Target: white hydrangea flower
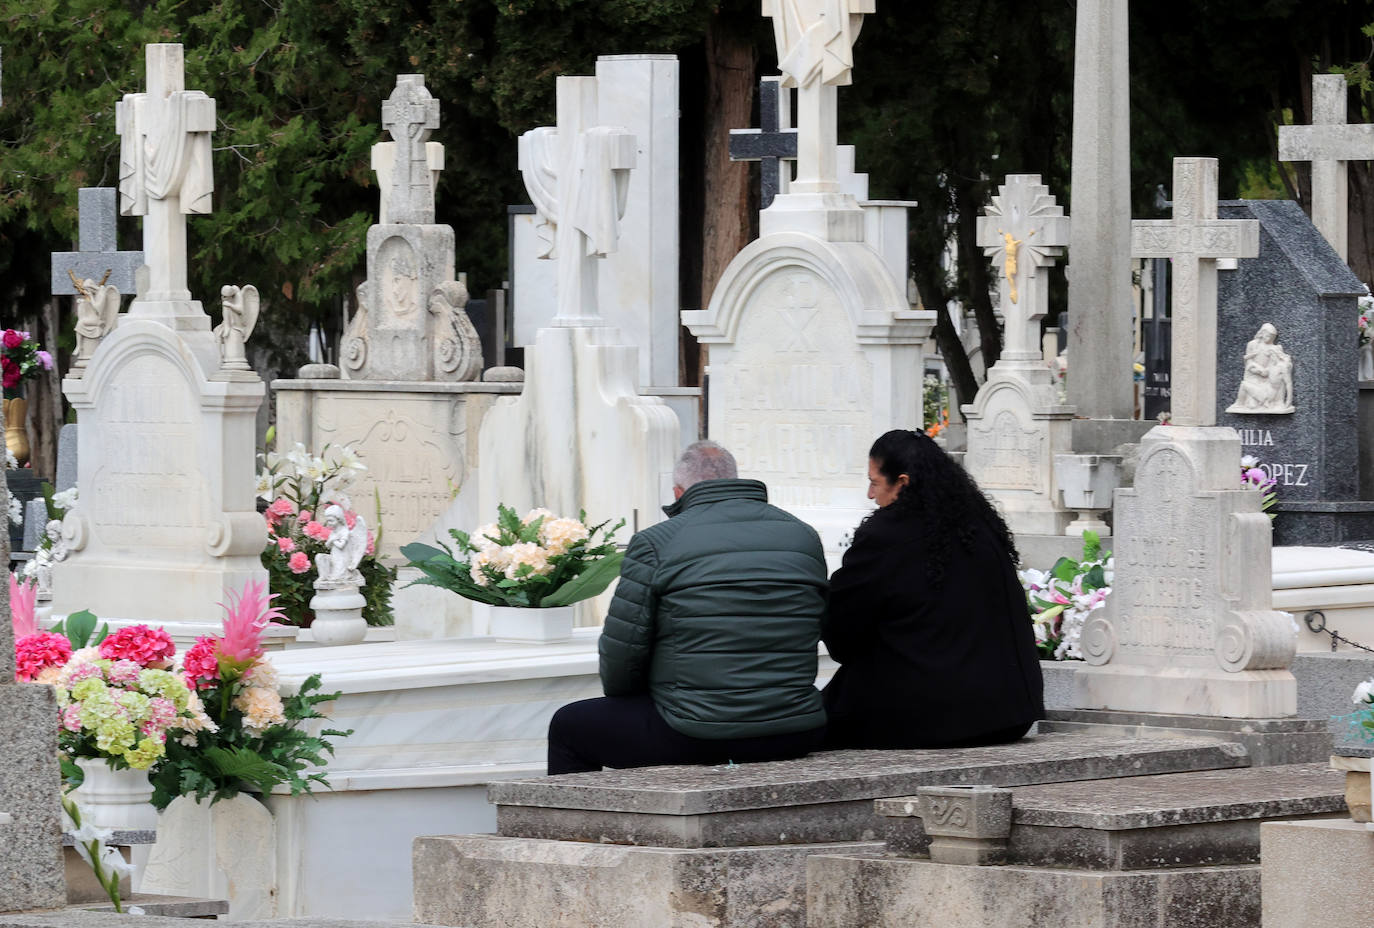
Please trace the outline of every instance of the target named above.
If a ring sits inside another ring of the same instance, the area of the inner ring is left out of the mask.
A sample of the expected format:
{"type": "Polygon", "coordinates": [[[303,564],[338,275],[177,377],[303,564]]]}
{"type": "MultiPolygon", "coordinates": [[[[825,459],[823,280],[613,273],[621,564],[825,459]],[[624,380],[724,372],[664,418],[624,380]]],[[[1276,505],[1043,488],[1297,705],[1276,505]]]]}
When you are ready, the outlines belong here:
{"type": "Polygon", "coordinates": [[[490,581],[482,569],[488,566],[504,573],[510,562],[510,553],[508,549],[497,545],[491,545],[481,549],[472,559],[470,567],[470,575],[474,583],[483,587],[488,586],[490,581]]]}
{"type": "Polygon", "coordinates": [[[531,510],[522,518],[522,525],[529,525],[542,516],[546,521],[558,518],[553,512],[545,508],[540,507],[531,510]]]}
{"type": "Polygon", "coordinates": [[[540,540],[547,549],[550,556],[560,555],[579,542],[587,539],[590,533],[586,525],[576,519],[564,518],[549,519],[540,525],[540,540]]]}
{"type": "Polygon", "coordinates": [[[552,566],[549,562],[549,552],[544,548],[531,542],[525,542],[508,546],[505,550],[509,552],[510,561],[505,569],[505,576],[509,579],[517,579],[517,575],[522,567],[528,567],[530,574],[542,576],[552,572],[552,566]]]}
{"type": "Polygon", "coordinates": [[[499,546],[497,540],[502,533],[497,523],[489,523],[478,527],[470,537],[472,544],[482,550],[499,546]]]}

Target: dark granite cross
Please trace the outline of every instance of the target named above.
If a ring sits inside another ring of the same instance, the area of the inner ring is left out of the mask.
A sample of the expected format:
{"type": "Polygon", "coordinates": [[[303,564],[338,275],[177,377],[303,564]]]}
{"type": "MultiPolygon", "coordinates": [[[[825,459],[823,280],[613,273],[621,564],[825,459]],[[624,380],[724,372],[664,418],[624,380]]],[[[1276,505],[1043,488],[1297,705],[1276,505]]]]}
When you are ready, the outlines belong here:
{"type": "Polygon", "coordinates": [[[797,160],[798,146],[797,130],[783,125],[781,77],[765,77],[760,80],[759,95],[760,121],[762,128],[730,130],[730,157],[732,161],[761,161],[761,209],[767,209],[781,189],[781,160],[797,160]]]}
{"type": "Polygon", "coordinates": [[[52,253],[51,278],[51,294],[56,295],[76,295],[71,274],[78,280],[89,279],[109,284],[124,295],[136,293],[135,272],[144,262],[144,251],[118,251],[116,217],[116,190],[112,188],[81,188],[78,193],[79,215],[79,252],[52,253]]]}

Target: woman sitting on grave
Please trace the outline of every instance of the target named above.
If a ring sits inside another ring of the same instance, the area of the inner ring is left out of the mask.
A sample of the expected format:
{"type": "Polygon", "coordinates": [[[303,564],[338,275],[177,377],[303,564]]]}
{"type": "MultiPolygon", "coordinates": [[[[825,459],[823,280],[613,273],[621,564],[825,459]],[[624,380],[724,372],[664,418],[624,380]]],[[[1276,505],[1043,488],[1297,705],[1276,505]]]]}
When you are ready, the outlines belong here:
{"type": "Polygon", "coordinates": [[[972,478],[922,431],[890,431],[879,438],[870,450],[868,495],[880,507],[859,526],[839,568],[832,576],[828,614],[823,626],[823,641],[840,668],[822,694],[829,721],[828,747],[911,748],[990,745],[1018,740],[1043,713],[1043,685],[1026,598],[1015,569],[1017,554],[1009,529],[972,478]]]}

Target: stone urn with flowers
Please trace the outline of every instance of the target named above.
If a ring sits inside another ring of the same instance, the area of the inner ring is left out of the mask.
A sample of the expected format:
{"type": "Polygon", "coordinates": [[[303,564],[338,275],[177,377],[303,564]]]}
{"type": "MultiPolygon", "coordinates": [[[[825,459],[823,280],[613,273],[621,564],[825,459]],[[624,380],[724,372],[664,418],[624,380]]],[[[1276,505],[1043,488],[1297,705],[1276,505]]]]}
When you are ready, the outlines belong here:
{"type": "Polygon", "coordinates": [[[497,521],[477,528],[471,534],[451,529],[455,548],[414,543],[402,547],[401,552],[423,574],[414,584],[436,586],[453,592],[473,602],[474,627],[501,641],[540,643],[568,640],[573,634],[575,603],[600,595],[618,576],[624,555],[612,538],[625,523],[588,525],[584,512],[577,518],[562,517],[540,507],[521,517],[512,509],[501,504],[497,521]]]}

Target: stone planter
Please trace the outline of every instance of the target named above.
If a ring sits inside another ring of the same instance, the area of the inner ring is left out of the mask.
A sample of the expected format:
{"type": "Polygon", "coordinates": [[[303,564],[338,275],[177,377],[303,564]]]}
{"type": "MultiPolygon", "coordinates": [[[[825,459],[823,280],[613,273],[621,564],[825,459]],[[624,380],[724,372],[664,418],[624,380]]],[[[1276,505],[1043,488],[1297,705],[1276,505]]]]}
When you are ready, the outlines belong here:
{"type": "Polygon", "coordinates": [[[1359,370],[1358,379],[1362,381],[1374,380],[1374,342],[1362,344],[1360,347],[1359,356],[1359,370]]]}
{"type": "Polygon", "coordinates": [[[487,634],[499,641],[541,643],[564,641],[571,638],[575,620],[575,606],[543,608],[532,608],[497,606],[473,602],[474,631],[478,634],[487,634]]]}
{"type": "Polygon", "coordinates": [[[1078,511],[1081,515],[1064,530],[1066,535],[1076,536],[1088,529],[1105,535],[1109,530],[1108,526],[1093,513],[1111,508],[1113,492],[1120,484],[1122,457],[1118,455],[1076,454],[1055,454],[1054,459],[1055,478],[1065,508],[1078,511]]]}
{"type": "Polygon", "coordinates": [[[84,781],[75,794],[76,802],[84,808],[92,823],[99,827],[123,831],[143,831],[156,829],[158,815],[151,803],[153,789],[148,779],[147,771],[130,769],[114,770],[101,760],[79,759],[76,763],[83,771],[84,781]]]}
{"type": "Polygon", "coordinates": [[[242,794],[213,804],[187,795],[175,799],[158,818],[158,833],[141,886],[142,892],[170,896],[229,899],[228,916],[235,920],[276,918],[279,891],[276,818],[262,803],[248,794],[242,794]]]}
{"type": "Polygon", "coordinates": [[[1371,823],[1371,763],[1374,759],[1369,756],[1354,756],[1340,754],[1331,757],[1330,762],[1332,769],[1345,772],[1345,785],[1346,801],[1352,820],[1358,823],[1371,823]]]}

